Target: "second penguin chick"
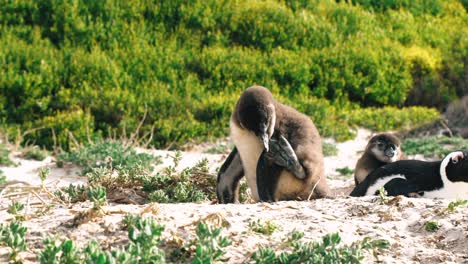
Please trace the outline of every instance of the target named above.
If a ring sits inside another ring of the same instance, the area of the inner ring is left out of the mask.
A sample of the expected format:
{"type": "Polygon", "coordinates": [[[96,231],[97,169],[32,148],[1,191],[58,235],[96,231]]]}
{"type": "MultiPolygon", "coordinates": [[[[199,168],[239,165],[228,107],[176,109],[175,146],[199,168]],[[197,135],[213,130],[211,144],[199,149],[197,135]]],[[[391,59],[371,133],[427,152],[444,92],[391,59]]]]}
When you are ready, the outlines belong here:
{"type": "Polygon", "coordinates": [[[401,143],[399,139],[395,136],[389,133],[382,133],[374,136],[370,139],[367,145],[364,153],[358,161],[355,168],[355,174],[354,176],[356,185],[364,181],[367,176],[373,171],[378,168],[386,164],[401,160],[407,159],[401,148],[401,143]]]}

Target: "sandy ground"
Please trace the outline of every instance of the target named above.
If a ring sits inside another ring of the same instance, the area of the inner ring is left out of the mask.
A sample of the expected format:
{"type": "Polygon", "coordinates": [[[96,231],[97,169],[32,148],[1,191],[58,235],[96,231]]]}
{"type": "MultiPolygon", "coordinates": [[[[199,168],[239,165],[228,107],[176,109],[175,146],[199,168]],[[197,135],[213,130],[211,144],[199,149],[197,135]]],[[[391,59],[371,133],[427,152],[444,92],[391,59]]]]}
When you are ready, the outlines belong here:
{"type": "MultiPolygon", "coordinates": [[[[125,213],[153,215],[165,228],[164,237],[168,240],[180,237],[180,242],[193,239],[195,226],[201,220],[216,224],[225,223],[223,234],[230,237],[233,243],[227,250],[230,264],[246,262],[252,253],[261,246],[278,247],[291,231],[296,230],[305,232],[305,240],[315,241],[332,232],[339,232],[342,238],[342,244],[348,244],[369,237],[387,239],[391,244],[390,250],[379,252],[376,257],[369,253],[365,260],[366,263],[468,263],[468,207],[460,207],[454,213],[441,214],[450,201],[399,197],[386,204],[381,204],[376,197],[352,198],[343,195],[335,199],[323,199],[306,202],[289,202],[224,205],[207,203],[126,205],[111,204],[105,208],[108,214],[101,218],[72,228],[69,225],[77,212],[86,210],[91,205],[85,202],[69,206],[57,204],[44,214],[35,216],[25,221],[28,231],[27,237],[28,251],[20,255],[28,263],[36,263],[35,253],[41,249],[42,240],[48,234],[75,239],[80,246],[93,239],[99,240],[105,248],[118,247],[127,244],[126,232],[121,230],[120,223],[125,213]],[[279,229],[269,236],[252,232],[247,225],[256,219],[269,220],[278,225],[279,229]],[[437,232],[425,232],[423,224],[430,220],[434,220],[442,224],[437,232]]],[[[20,165],[16,167],[0,167],[9,180],[22,181],[38,187],[42,183],[37,175],[39,168],[46,166],[52,170],[46,184],[50,190],[73,183],[78,184],[86,182],[85,177],[77,176],[78,168],[57,168],[52,159],[49,158],[41,162],[15,159],[20,165]]],[[[364,130],[359,130],[357,139],[337,144],[338,155],[325,158],[325,167],[330,187],[336,190],[349,190],[354,182],[351,176],[343,176],[336,172],[337,168],[349,167],[353,169],[371,134],[364,130]]],[[[179,168],[191,167],[203,158],[208,158],[211,173],[215,173],[227,156],[219,154],[204,154],[197,148],[197,152],[184,152],[179,168]]],[[[0,195],[0,224],[12,218],[5,210],[13,196],[7,197],[0,195]]],[[[156,150],[151,152],[164,158],[159,168],[172,164],[171,156],[175,152],[156,150]]],[[[7,249],[0,247],[0,264],[7,261],[7,249]]],[[[33,207],[26,209],[33,211],[33,207]]]]}

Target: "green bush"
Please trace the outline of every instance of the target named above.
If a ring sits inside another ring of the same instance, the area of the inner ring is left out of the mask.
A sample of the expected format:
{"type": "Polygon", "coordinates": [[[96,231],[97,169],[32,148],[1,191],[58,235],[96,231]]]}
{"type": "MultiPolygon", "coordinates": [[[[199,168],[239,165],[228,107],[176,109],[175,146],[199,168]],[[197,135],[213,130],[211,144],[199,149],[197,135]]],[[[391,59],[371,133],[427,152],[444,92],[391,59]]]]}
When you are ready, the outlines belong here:
{"type": "Polygon", "coordinates": [[[314,97],[297,96],[295,101],[284,100],[284,102],[293,106],[299,111],[311,117],[319,132],[322,137],[333,137],[340,141],[351,139],[354,137],[355,133],[352,129],[347,113],[348,106],[344,106],[342,108],[331,105],[328,101],[314,97]]]}
{"type": "Polygon", "coordinates": [[[69,152],[64,152],[60,153],[57,159],[57,163],[61,165],[65,162],[72,162],[82,167],[82,173],[83,175],[89,172],[94,168],[104,168],[102,167],[118,168],[119,166],[123,169],[131,170],[140,166],[144,169],[152,170],[154,165],[160,163],[161,161],[159,156],[155,156],[145,153],[139,153],[131,146],[125,146],[124,143],[112,140],[98,140],[94,142],[89,142],[69,152]]]}
{"type": "Polygon", "coordinates": [[[402,148],[407,155],[412,155],[421,154],[429,158],[442,158],[451,152],[458,150],[468,149],[468,140],[462,138],[456,137],[451,138],[442,136],[442,137],[411,138],[405,139],[402,144],[402,148]]]}
{"type": "Polygon", "coordinates": [[[93,117],[89,114],[79,109],[77,110],[68,112],[64,111],[60,112],[53,116],[45,116],[43,119],[33,123],[28,123],[28,127],[33,128],[40,128],[25,137],[25,140],[30,140],[40,145],[61,147],[66,150],[74,147],[81,142],[86,142],[90,134],[94,129],[93,117]]]}
{"type": "MultiPolygon", "coordinates": [[[[153,174],[153,164],[160,162],[159,158],[143,153],[137,154],[134,149],[130,147],[126,148],[120,143],[113,141],[104,141],[84,146],[73,152],[61,154],[58,158],[60,163],[67,161],[75,163],[82,166],[82,174],[86,176],[89,183],[88,187],[71,185],[55,192],[56,196],[62,200],[72,202],[79,202],[89,199],[98,207],[105,203],[106,192],[112,198],[112,193],[120,192],[124,189],[131,189],[136,191],[143,199],[161,203],[196,202],[214,200],[216,196],[216,178],[209,173],[208,160],[203,158],[194,167],[182,169],[180,172],[177,168],[182,155],[178,151],[173,158],[173,165],[168,166],[153,174]]],[[[241,197],[245,196],[246,186],[241,185],[241,197]]]]}
{"type": "Polygon", "coordinates": [[[166,203],[189,202],[200,202],[215,199],[215,192],[216,181],[215,177],[208,175],[208,162],[205,158],[199,162],[192,168],[185,168],[180,173],[176,171],[179,157],[177,155],[174,159],[174,166],[170,166],[153,176],[150,176],[143,179],[143,190],[149,192],[149,199],[154,202],[166,203]]]}
{"type": "Polygon", "coordinates": [[[436,15],[442,12],[443,6],[443,2],[440,0],[392,0],[388,1],[364,0],[353,0],[352,3],[359,4],[366,8],[379,12],[390,10],[394,10],[403,9],[410,11],[412,14],[417,15],[427,14],[436,15]]]}
{"type": "MultiPolygon", "coordinates": [[[[179,147],[185,144],[225,136],[228,132],[229,116],[241,91],[254,84],[264,85],[283,101],[307,112],[317,124],[321,134],[343,140],[353,137],[354,133],[344,126],[357,124],[374,129],[378,124],[361,119],[358,108],[387,106],[394,107],[421,105],[443,109],[448,102],[466,93],[467,24],[466,1],[393,0],[389,1],[359,0],[354,1],[306,0],[201,1],[153,1],[24,0],[18,1],[0,0],[0,119],[7,129],[19,128],[23,131],[39,128],[25,136],[22,143],[30,142],[46,148],[59,147],[67,150],[89,138],[119,135],[135,131],[142,120],[139,137],[153,131],[152,145],[156,147],[179,147]]],[[[405,126],[405,122],[417,124],[418,118],[405,121],[402,115],[387,115],[384,109],[384,119],[390,129],[405,126]]],[[[433,111],[419,113],[424,121],[433,111]]]]}
{"type": "Polygon", "coordinates": [[[440,118],[440,113],[436,110],[423,107],[414,107],[402,109],[398,109],[394,107],[385,107],[381,108],[373,108],[359,109],[351,111],[349,115],[350,121],[351,124],[368,128],[369,128],[375,131],[401,130],[414,128],[420,125],[432,122],[440,118]]]}
{"type": "Polygon", "coordinates": [[[39,161],[43,161],[49,155],[48,151],[44,150],[37,146],[32,146],[25,148],[22,152],[23,158],[30,159],[39,161]]]}

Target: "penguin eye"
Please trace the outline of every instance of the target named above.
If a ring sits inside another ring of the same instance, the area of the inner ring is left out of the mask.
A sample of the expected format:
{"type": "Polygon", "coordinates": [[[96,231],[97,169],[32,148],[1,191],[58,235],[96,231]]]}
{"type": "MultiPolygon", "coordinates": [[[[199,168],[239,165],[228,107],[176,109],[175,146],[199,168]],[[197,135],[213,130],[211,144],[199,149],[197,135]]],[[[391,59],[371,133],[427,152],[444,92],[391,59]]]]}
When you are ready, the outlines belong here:
{"type": "Polygon", "coordinates": [[[378,142],[377,145],[379,148],[383,148],[384,147],[384,143],[382,142],[378,142]]]}
{"type": "Polygon", "coordinates": [[[452,159],[452,163],[455,164],[459,163],[458,162],[458,159],[452,159]]]}

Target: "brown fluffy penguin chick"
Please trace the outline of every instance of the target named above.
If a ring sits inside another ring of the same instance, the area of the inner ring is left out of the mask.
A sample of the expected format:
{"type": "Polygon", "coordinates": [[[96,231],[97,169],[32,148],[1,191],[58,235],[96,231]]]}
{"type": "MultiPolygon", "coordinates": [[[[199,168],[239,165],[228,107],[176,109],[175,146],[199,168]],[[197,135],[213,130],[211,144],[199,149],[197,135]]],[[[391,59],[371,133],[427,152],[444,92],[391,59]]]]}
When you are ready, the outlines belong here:
{"type": "Polygon", "coordinates": [[[396,136],[389,133],[382,133],[374,136],[370,139],[363,154],[356,164],[355,173],[355,184],[357,185],[365,180],[365,179],[371,172],[380,167],[386,164],[394,162],[400,160],[407,159],[401,148],[401,142],[396,136]]]}
{"type": "Polygon", "coordinates": [[[310,197],[316,198],[329,196],[331,192],[325,179],[321,139],[317,129],[309,117],[290,107],[276,101],[269,90],[260,86],[254,86],[245,90],[241,95],[237,103],[230,122],[231,136],[240,155],[246,178],[254,200],[260,202],[259,188],[273,188],[274,200],[286,200],[299,199],[304,200],[310,197]],[[278,133],[289,142],[305,172],[305,176],[301,179],[282,167],[274,166],[269,167],[268,174],[277,175],[267,179],[268,184],[257,187],[257,165],[261,155],[264,150],[268,152],[268,144],[274,132],[278,133]]]}

